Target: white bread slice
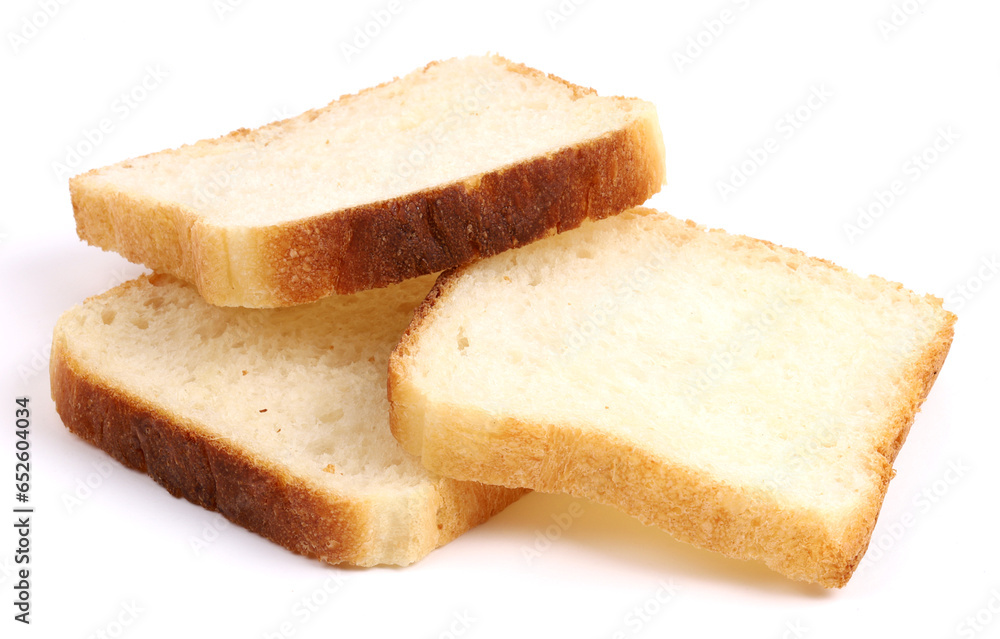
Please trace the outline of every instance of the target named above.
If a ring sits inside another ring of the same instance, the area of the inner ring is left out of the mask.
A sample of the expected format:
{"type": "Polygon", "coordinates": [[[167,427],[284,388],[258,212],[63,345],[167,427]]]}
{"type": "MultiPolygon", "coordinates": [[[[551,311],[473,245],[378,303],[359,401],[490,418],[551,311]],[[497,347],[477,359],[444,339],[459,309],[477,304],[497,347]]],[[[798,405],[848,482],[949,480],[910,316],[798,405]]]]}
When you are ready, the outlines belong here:
{"type": "Polygon", "coordinates": [[[389,391],[393,434],[432,471],[455,478],[583,496],[616,507],[693,544],[743,559],[758,559],[791,578],[839,587],[847,582],[865,551],[893,470],[892,463],[951,345],[954,318],[935,297],[921,297],[878,277],[861,278],[831,264],[767,242],[705,229],[652,210],[636,209],[442,275],[390,358],[389,391]]]}
{"type": "Polygon", "coordinates": [[[385,385],[388,354],[432,283],[426,276],[396,286],[286,309],[266,310],[220,308],[206,304],[193,287],[165,274],[130,281],[65,312],[55,327],[51,361],[51,390],[60,416],[71,431],[103,449],[126,466],[147,473],[173,494],[209,509],[293,551],[331,563],[345,562],[353,565],[409,564],[503,509],[525,491],[444,479],[427,471],[398,445],[389,432],[385,385]]]}
{"type": "Polygon", "coordinates": [[[210,304],[275,308],[313,301],[334,292],[350,293],[461,265],[578,225],[585,218],[603,218],[646,201],[664,182],[664,149],[654,106],[638,99],[600,97],[594,92],[494,55],[435,62],[402,78],[335,101],[325,107],[253,130],[240,129],[224,136],[122,162],[72,178],[70,186],[78,233],[87,242],[193,283],[210,304]]]}

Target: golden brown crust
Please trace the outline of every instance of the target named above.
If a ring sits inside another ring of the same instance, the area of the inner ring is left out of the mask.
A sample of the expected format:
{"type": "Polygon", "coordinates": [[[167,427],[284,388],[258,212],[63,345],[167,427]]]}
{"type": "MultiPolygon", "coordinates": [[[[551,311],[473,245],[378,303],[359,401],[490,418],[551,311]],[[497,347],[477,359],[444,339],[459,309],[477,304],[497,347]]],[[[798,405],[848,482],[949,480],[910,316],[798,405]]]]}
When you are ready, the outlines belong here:
{"type": "Polygon", "coordinates": [[[221,440],[202,433],[197,424],[190,423],[123,391],[87,370],[73,358],[57,326],[50,362],[51,388],[56,409],[69,430],[103,450],[128,467],[146,473],[175,496],[220,513],[228,519],[292,551],[333,564],[344,562],[364,567],[391,562],[405,565],[485,521],[527,492],[442,478],[435,484],[437,512],[430,518],[437,523],[422,531],[415,521],[412,543],[404,551],[388,550],[373,542],[371,534],[373,515],[369,503],[321,490],[289,473],[285,468],[249,454],[221,440]]]}
{"type": "Polygon", "coordinates": [[[472,481],[463,481],[442,477],[438,483],[437,490],[442,499],[436,514],[439,536],[435,545],[441,546],[453,540],[471,528],[484,522],[530,491],[522,487],[504,487],[497,485],[490,485],[472,481]]]}
{"type": "Polygon", "coordinates": [[[265,244],[266,262],[274,267],[271,277],[282,304],[304,303],[335,291],[342,294],[383,286],[417,276],[454,267],[578,226],[584,218],[601,219],[641,203],[658,190],[663,178],[662,165],[643,161],[648,141],[643,131],[623,130],[563,151],[480,176],[473,189],[461,182],[383,202],[315,218],[277,229],[265,244]]]}
{"type": "MultiPolygon", "coordinates": [[[[808,509],[791,510],[764,492],[750,492],[744,487],[728,485],[705,472],[677,466],[611,434],[577,428],[571,424],[540,424],[488,415],[471,407],[436,405],[429,412],[420,391],[411,384],[407,365],[425,323],[432,322],[436,304],[447,295],[464,270],[460,268],[443,273],[421,305],[390,358],[388,389],[391,431],[409,452],[421,455],[426,467],[445,476],[542,491],[567,493],[613,506],[688,543],[741,559],[757,559],[790,578],[841,588],[848,582],[867,549],[893,471],[892,464],[949,351],[956,316],[944,310],[944,325],[905,373],[903,393],[896,410],[874,442],[871,463],[876,479],[870,500],[859,509],[851,526],[834,538],[826,523],[808,509]]],[[[793,261],[812,262],[837,271],[845,270],[833,263],[755,238],[736,236],[739,242],[749,242],[782,252],[793,261]]],[[[659,214],[649,209],[634,209],[640,215],[659,214]]],[[[705,230],[688,220],[686,227],[705,230]]],[[[939,309],[942,300],[928,297],[939,309]]],[[[901,290],[899,283],[885,282],[901,290]]]]}
{"type": "MultiPolygon", "coordinates": [[[[921,405],[929,393],[945,361],[953,339],[956,316],[945,310],[945,321],[920,358],[914,362],[904,375],[905,385],[908,390],[898,401],[896,411],[875,443],[875,456],[874,464],[878,473],[877,495],[868,503],[864,512],[859,512],[854,525],[847,533],[845,545],[856,549],[854,555],[843,567],[841,574],[842,582],[834,585],[840,587],[846,584],[862,559],[870,542],[889,483],[895,473],[892,465],[907,436],[921,405]]],[[[933,298],[937,305],[941,307],[941,299],[933,298]]]]}
{"type": "Polygon", "coordinates": [[[413,318],[390,355],[388,366],[387,397],[390,404],[389,422],[392,434],[405,450],[413,455],[422,456],[424,439],[424,419],[422,398],[418,392],[410,392],[408,379],[409,375],[407,363],[417,342],[423,325],[429,321],[439,298],[445,294],[462,270],[457,268],[444,272],[439,276],[423,301],[414,311],[413,318]]]}
{"type": "Polygon", "coordinates": [[[491,434],[488,442],[469,435],[476,427],[460,409],[436,408],[452,417],[435,420],[424,441],[424,460],[428,468],[461,479],[469,478],[511,486],[527,486],[539,491],[566,493],[615,507],[649,525],[657,526],[682,541],[735,558],[763,560],[769,567],[790,577],[832,587],[843,587],[853,570],[854,548],[830,537],[824,523],[812,512],[781,507],[765,493],[749,493],[745,489],[720,482],[706,473],[670,464],[634,445],[604,433],[578,429],[568,425],[536,424],[507,420],[489,427],[491,434]]]}
{"type": "MultiPolygon", "coordinates": [[[[533,159],[403,197],[327,213],[294,222],[250,229],[241,239],[240,250],[230,245],[225,230],[199,222],[193,212],[173,203],[127,196],[92,182],[100,169],[72,178],[69,186],[80,238],[158,271],[169,272],[195,284],[208,303],[227,306],[274,307],[307,303],[335,292],[343,294],[384,286],[413,277],[458,266],[578,226],[584,218],[601,219],[642,203],[661,189],[665,176],[662,138],[654,111],[648,110],[620,130],[533,159]]],[[[504,60],[512,71],[545,77],[542,72],[504,60]]],[[[571,89],[576,97],[594,92],[548,75],[571,89]]],[[[242,128],[210,143],[257,134],[242,128]]],[[[316,117],[309,111],[296,118],[316,117]]],[[[263,128],[282,126],[280,121],[263,128]]]]}

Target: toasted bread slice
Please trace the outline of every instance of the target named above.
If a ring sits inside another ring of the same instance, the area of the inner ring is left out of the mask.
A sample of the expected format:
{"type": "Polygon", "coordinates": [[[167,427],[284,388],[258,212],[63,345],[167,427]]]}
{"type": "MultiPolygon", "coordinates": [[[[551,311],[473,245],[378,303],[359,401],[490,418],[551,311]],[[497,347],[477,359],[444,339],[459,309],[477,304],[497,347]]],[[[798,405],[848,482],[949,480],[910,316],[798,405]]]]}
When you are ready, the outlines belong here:
{"type": "Polygon", "coordinates": [[[892,473],[892,463],[950,348],[954,318],[935,297],[918,295],[878,277],[861,278],[834,265],[767,242],[705,229],[652,210],[636,209],[442,275],[390,359],[389,392],[393,433],[431,470],[453,478],[583,496],[616,507],[687,542],[739,558],[760,560],[791,578],[837,587],[845,585],[866,549],[892,473]]]}
{"type": "Polygon", "coordinates": [[[327,106],[253,130],[240,129],[222,137],[129,160],[77,176],[69,183],[79,236],[87,242],[193,283],[209,303],[228,306],[281,307],[312,301],[332,293],[353,293],[460,265],[579,225],[584,218],[603,218],[646,201],[664,182],[664,149],[654,106],[638,99],[600,97],[594,92],[496,56],[485,56],[435,62],[400,79],[336,100],[327,106]]]}
{"type": "Polygon", "coordinates": [[[408,565],[504,508],[525,491],[445,479],[425,470],[416,458],[403,451],[389,432],[385,388],[387,356],[432,282],[425,277],[387,288],[286,309],[234,309],[208,306],[193,287],[165,274],[131,280],[64,313],[55,327],[51,361],[51,388],[58,412],[71,431],[104,450],[126,466],[147,473],[174,495],[209,509],[293,551],[331,563],[408,565]]]}

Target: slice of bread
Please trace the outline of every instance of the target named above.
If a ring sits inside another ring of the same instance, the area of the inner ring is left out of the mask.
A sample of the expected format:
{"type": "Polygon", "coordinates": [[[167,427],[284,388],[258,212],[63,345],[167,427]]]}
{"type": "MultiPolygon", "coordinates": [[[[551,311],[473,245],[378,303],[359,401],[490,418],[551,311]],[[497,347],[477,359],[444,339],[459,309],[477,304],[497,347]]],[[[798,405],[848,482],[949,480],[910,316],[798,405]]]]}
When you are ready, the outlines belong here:
{"type": "Polygon", "coordinates": [[[87,242],[194,283],[209,303],[228,306],[278,307],[313,301],[334,292],[351,293],[460,265],[579,225],[584,218],[602,218],[645,202],[664,182],[664,149],[654,106],[638,99],[600,97],[594,92],[494,55],[435,62],[402,78],[332,102],[328,106],[253,130],[240,129],[222,137],[122,162],[74,177],[69,183],[79,236],[87,242]]]}
{"type": "Polygon", "coordinates": [[[615,506],[690,543],[743,559],[758,559],[791,578],[837,587],[846,584],[866,548],[893,471],[892,463],[951,345],[954,318],[934,296],[921,297],[878,277],[861,278],[822,260],[759,240],[705,229],[652,210],[636,209],[442,275],[390,359],[389,392],[393,433],[431,470],[458,479],[572,494],[615,506]]]}
{"type": "Polygon", "coordinates": [[[387,288],[286,309],[263,310],[220,308],[206,304],[193,287],[165,274],[130,281],[64,313],[55,327],[51,361],[51,390],[58,412],[70,430],[104,450],[126,466],[147,473],[171,493],[209,509],[293,551],[331,563],[407,565],[503,509],[525,491],[445,479],[428,472],[390,436],[385,391],[387,361],[391,350],[432,281],[425,277],[387,288]]]}

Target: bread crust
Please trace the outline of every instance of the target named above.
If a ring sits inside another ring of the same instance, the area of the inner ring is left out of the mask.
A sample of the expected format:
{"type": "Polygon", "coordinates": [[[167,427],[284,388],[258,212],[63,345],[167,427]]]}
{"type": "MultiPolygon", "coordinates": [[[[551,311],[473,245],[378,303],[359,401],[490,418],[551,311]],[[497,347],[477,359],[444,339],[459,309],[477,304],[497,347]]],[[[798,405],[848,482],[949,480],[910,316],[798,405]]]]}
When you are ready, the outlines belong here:
{"type": "MultiPolygon", "coordinates": [[[[659,190],[666,179],[662,135],[651,105],[623,129],[509,166],[389,200],[338,210],[288,223],[232,231],[200,221],[194,211],[175,203],[120,193],[97,181],[101,168],[70,179],[70,191],[79,236],[90,244],[118,252],[128,259],[194,283],[207,302],[221,306],[277,307],[306,303],[333,293],[352,293],[459,266],[579,225],[584,218],[601,219],[642,203],[659,190]]],[[[499,58],[514,72],[545,77],[544,73],[499,58]]],[[[211,142],[219,144],[256,133],[240,129],[211,142]]],[[[549,75],[579,96],[594,92],[549,75]]],[[[316,110],[295,118],[315,118],[316,110]]],[[[279,121],[264,128],[281,127],[279,121]]]]}
{"type": "Polygon", "coordinates": [[[50,362],[51,390],[56,409],[69,430],[104,451],[129,468],[146,473],[175,497],[182,497],[206,509],[219,512],[229,520],[296,553],[332,564],[345,563],[360,566],[384,564],[407,565],[491,517],[528,491],[441,478],[435,483],[423,516],[413,516],[406,529],[392,531],[391,539],[376,539],[372,532],[378,516],[372,502],[320,489],[293,475],[284,467],[239,449],[229,442],[206,434],[198,425],[139,398],[90,371],[74,358],[57,324],[50,362]]]}
{"type": "MultiPolygon", "coordinates": [[[[427,468],[448,477],[569,494],[613,506],[688,543],[739,559],[756,559],[788,577],[832,588],[846,585],[859,564],[869,544],[893,472],[892,465],[922,404],[942,367],[953,339],[955,316],[945,310],[945,321],[922,353],[903,373],[905,391],[896,400],[893,415],[875,435],[870,463],[876,481],[870,494],[847,529],[834,536],[824,522],[806,508],[793,510],[779,504],[764,491],[750,492],[745,487],[730,485],[702,471],[676,465],[612,434],[578,428],[572,424],[534,423],[485,413],[469,406],[427,405],[427,400],[409,378],[408,361],[417,344],[423,326],[433,321],[436,306],[448,295],[463,269],[453,269],[443,274],[415,312],[413,320],[390,357],[388,383],[391,431],[409,453],[419,454],[427,468]]],[[[792,261],[811,261],[841,272],[844,268],[804,253],[745,236],[738,238],[780,251],[792,261]]],[[[650,209],[635,209],[641,215],[659,214],[650,209]]],[[[940,308],[941,299],[926,296],[940,308]]],[[[686,226],[702,229],[689,221],[686,226]]]]}

